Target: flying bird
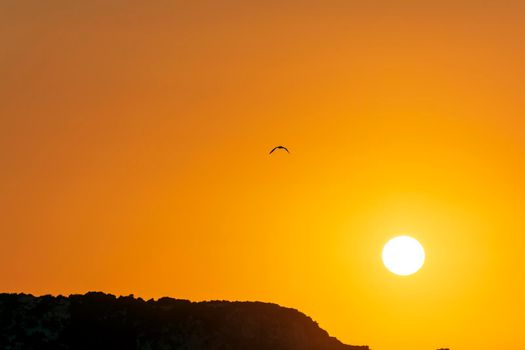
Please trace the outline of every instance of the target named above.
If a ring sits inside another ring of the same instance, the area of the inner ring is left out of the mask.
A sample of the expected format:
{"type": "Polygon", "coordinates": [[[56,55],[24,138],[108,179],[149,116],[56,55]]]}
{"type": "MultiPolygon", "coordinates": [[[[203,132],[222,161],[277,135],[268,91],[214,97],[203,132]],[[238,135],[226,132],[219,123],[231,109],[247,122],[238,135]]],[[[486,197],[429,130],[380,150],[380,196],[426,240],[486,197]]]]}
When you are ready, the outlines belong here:
{"type": "Polygon", "coordinates": [[[290,153],[288,149],[286,147],[282,146],[277,146],[273,148],[269,153],[270,154],[272,154],[275,150],[280,149],[282,149],[289,153],[290,153]]]}

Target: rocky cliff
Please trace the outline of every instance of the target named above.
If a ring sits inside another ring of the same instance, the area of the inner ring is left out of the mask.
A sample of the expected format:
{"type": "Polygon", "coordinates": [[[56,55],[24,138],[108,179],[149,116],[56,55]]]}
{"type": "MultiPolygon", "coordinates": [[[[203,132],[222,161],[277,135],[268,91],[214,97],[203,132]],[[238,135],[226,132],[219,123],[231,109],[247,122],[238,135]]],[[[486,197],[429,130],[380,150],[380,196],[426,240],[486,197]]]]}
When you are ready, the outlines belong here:
{"type": "Polygon", "coordinates": [[[296,310],[259,302],[228,302],[224,301],[196,302],[167,298],[146,301],[131,297],[117,297],[102,293],[93,292],[83,295],[35,297],[27,294],[0,294],[0,349],[41,350],[79,349],[198,350],[366,350],[367,346],[352,346],[343,344],[323,331],[313,320],[296,310]]]}

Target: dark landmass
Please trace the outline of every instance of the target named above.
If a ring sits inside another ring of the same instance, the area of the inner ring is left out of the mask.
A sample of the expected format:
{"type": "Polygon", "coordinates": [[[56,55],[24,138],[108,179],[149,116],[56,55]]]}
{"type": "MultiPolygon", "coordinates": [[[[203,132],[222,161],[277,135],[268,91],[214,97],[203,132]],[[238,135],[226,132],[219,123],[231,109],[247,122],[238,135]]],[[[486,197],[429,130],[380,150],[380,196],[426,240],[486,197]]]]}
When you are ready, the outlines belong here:
{"type": "Polygon", "coordinates": [[[310,318],[294,309],[284,308],[274,304],[255,302],[228,302],[224,301],[194,302],[169,298],[145,301],[140,298],[115,296],[97,292],[92,292],[84,295],[34,297],[26,294],[0,294],[0,349],[7,350],[116,349],[159,350],[348,350],[366,350],[369,346],[350,346],[342,343],[322,329],[310,318]]]}

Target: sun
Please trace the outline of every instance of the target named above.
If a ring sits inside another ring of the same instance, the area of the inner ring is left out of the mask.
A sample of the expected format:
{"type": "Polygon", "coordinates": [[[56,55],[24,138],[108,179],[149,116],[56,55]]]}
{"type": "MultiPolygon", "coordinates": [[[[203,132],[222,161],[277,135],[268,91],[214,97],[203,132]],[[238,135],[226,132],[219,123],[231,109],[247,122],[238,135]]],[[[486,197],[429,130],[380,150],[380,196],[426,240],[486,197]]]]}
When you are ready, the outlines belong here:
{"type": "Polygon", "coordinates": [[[384,264],[388,270],[395,274],[403,276],[411,275],[418,271],[423,266],[425,259],[425,252],[423,246],[416,239],[406,235],[402,235],[393,238],[386,243],[382,252],[382,259],[384,264]]]}

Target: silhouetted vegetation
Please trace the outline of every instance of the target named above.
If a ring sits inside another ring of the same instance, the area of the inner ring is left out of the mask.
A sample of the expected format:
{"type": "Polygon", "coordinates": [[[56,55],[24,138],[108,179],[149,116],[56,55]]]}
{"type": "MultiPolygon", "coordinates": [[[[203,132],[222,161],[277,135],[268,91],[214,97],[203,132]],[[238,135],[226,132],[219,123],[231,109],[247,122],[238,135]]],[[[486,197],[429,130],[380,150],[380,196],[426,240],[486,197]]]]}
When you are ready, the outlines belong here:
{"type": "Polygon", "coordinates": [[[129,349],[152,350],[160,349],[215,350],[365,350],[367,346],[351,346],[343,344],[318,327],[317,323],[298,311],[273,304],[254,302],[235,302],[215,301],[194,303],[189,301],[166,298],[145,301],[140,298],[115,296],[97,292],[92,292],[84,295],[34,297],[26,294],[0,294],[0,349],[10,350],[110,349],[129,349]]]}

